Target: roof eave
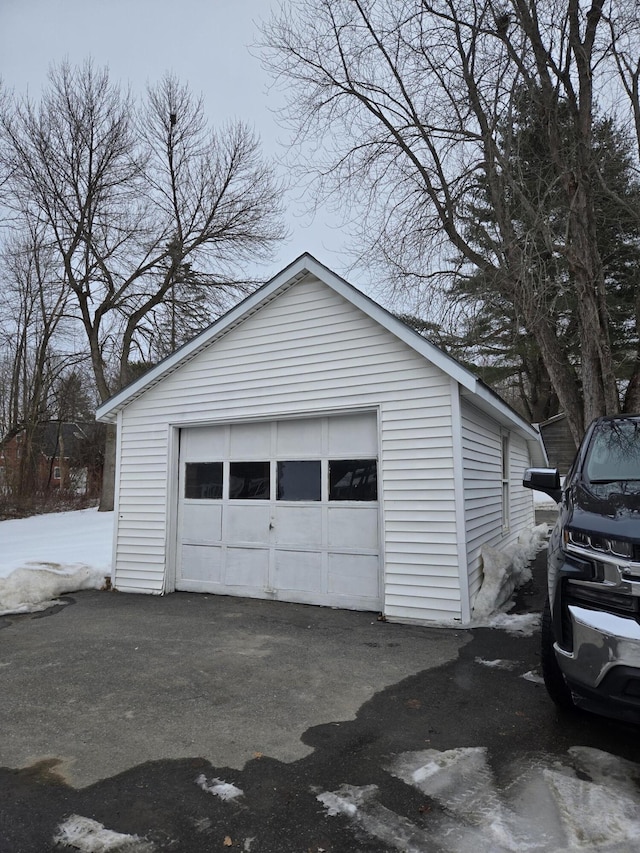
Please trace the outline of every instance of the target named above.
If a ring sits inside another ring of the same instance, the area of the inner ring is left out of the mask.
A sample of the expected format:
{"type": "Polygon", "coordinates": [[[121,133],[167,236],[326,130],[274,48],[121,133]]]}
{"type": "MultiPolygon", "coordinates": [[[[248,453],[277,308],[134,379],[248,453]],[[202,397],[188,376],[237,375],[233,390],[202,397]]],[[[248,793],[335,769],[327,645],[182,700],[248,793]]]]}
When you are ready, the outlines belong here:
{"type": "Polygon", "coordinates": [[[527,441],[542,444],[539,434],[467,369],[370,298],[306,252],[197,336],[131,384],[103,403],[96,412],[96,419],[110,424],[116,421],[118,412],[214,342],[308,274],[312,275],[327,285],[456,381],[476,403],[506,425],[520,432],[527,441]]]}

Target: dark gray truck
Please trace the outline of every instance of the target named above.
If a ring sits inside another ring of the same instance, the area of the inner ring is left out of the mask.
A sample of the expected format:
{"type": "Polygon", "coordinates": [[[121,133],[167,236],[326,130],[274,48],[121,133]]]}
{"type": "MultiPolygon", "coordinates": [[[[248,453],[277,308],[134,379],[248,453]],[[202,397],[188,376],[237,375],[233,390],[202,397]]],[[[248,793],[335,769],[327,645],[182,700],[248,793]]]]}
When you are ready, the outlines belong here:
{"type": "Polygon", "coordinates": [[[558,471],[549,469],[527,469],[523,481],[525,486],[544,492],[558,502],[558,517],[548,545],[548,598],[542,622],[542,668],[545,684],[552,699],[562,708],[577,707],[636,723],[640,722],[640,415],[598,418],[588,429],[562,487],[558,471]]]}

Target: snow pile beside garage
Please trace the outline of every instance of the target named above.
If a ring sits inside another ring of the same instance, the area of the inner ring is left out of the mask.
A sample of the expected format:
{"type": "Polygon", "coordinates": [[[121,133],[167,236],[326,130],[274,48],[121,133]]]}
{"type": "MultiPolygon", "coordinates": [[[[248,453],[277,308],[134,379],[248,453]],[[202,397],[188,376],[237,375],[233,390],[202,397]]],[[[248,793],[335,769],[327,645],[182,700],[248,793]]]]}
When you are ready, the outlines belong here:
{"type": "Polygon", "coordinates": [[[51,606],[60,595],[84,589],[102,588],[111,572],[111,552],[113,529],[113,513],[98,513],[96,509],[42,515],[0,522],[0,615],[38,611],[51,606]]]}
{"type": "Polygon", "coordinates": [[[39,611],[56,604],[58,596],[68,593],[85,589],[101,589],[105,583],[104,573],[91,567],[82,565],[65,569],[60,569],[54,566],[38,563],[34,563],[23,568],[17,569],[5,579],[0,579],[0,615],[39,611]]]}
{"type": "MultiPolygon", "coordinates": [[[[528,582],[532,577],[530,564],[538,551],[545,547],[548,536],[548,524],[541,524],[523,531],[517,543],[503,550],[499,550],[488,545],[484,545],[481,550],[483,566],[483,582],[474,604],[472,621],[476,626],[480,623],[487,624],[487,620],[495,613],[498,617],[506,615],[497,613],[510,599],[516,589],[528,582]]],[[[494,618],[491,623],[492,627],[508,627],[504,619],[502,624],[494,618]]],[[[519,632],[523,633],[525,628],[524,624],[519,632]]]]}

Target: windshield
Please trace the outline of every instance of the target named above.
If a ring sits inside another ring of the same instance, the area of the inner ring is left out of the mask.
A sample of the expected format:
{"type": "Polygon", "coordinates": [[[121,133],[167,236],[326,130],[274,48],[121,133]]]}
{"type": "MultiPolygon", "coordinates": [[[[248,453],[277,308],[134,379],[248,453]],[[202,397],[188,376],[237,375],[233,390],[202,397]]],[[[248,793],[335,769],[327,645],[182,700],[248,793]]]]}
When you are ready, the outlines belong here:
{"type": "Polygon", "coordinates": [[[592,437],[586,459],[585,470],[586,477],[592,482],[601,483],[636,480],[640,480],[640,419],[620,419],[602,422],[596,429],[592,437]]]}

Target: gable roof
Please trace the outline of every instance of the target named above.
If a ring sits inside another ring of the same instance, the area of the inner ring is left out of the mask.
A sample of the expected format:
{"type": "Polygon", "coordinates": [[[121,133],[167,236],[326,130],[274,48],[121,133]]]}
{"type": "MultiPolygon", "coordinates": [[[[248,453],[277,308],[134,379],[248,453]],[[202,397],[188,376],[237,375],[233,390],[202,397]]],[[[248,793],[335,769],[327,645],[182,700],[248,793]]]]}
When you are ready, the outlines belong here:
{"type": "MultiPolygon", "coordinates": [[[[64,459],[77,455],[80,446],[83,441],[87,441],[87,435],[85,431],[86,425],[82,425],[77,422],[47,421],[36,425],[31,438],[33,448],[43,454],[48,460],[58,456],[61,450],[64,450],[64,459]]],[[[12,440],[20,442],[20,438],[26,431],[26,427],[16,431],[9,432],[5,438],[0,441],[0,447],[12,440]]],[[[95,429],[95,424],[91,421],[88,428],[95,429]]]]}
{"type": "Polygon", "coordinates": [[[70,457],[76,453],[79,441],[87,438],[78,423],[49,421],[37,427],[34,441],[47,458],[52,458],[58,455],[60,449],[64,448],[65,457],[70,457]]]}
{"type": "Polygon", "coordinates": [[[477,377],[458,362],[385,309],[307,253],[305,253],[195,337],[102,404],[96,412],[97,420],[114,423],[120,411],[180,367],[308,275],[312,275],[389,331],[458,383],[464,396],[477,407],[508,427],[517,431],[530,443],[536,464],[544,464],[544,452],[538,432],[477,377]]]}

